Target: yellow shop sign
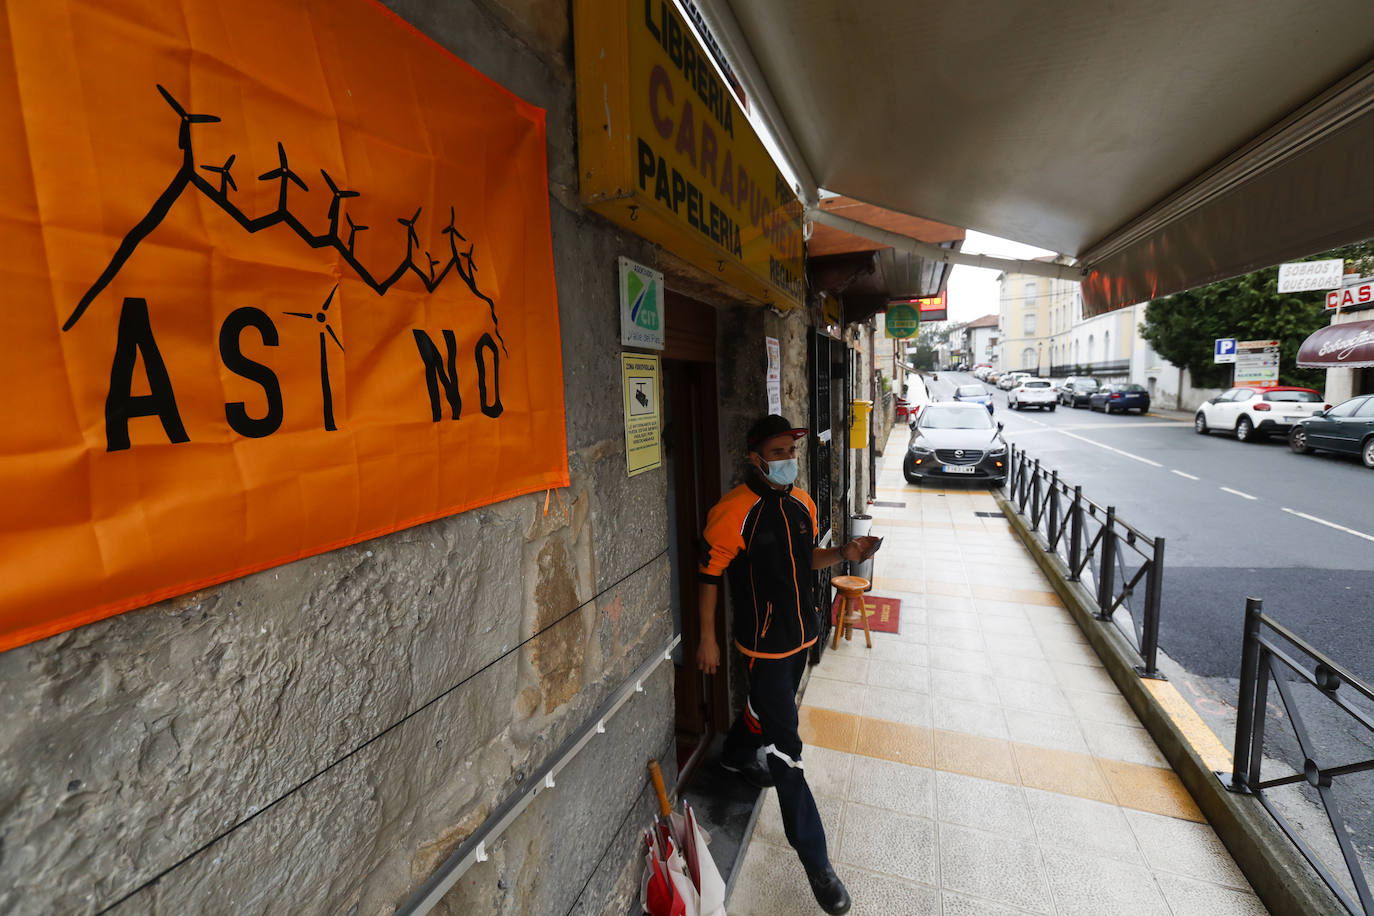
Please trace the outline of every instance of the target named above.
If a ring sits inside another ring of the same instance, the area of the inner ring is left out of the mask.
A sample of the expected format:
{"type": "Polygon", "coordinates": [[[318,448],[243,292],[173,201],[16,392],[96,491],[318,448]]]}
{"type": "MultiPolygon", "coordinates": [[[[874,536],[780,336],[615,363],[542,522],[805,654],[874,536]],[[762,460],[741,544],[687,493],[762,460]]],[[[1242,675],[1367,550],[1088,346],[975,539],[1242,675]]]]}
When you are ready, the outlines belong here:
{"type": "Polygon", "coordinates": [[[802,207],[684,19],[670,0],[577,0],[575,15],[581,197],[587,206],[762,301],[782,307],[797,307],[803,302],[802,207]]]}

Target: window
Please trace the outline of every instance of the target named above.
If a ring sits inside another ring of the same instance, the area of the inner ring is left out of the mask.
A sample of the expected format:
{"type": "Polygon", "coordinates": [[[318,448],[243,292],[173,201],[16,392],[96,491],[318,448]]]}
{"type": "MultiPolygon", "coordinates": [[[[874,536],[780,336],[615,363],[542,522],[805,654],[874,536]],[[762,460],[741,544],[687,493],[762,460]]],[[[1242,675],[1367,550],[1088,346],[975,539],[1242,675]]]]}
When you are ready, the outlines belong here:
{"type": "Polygon", "coordinates": [[[1326,415],[1329,417],[1345,417],[1354,416],[1357,409],[1369,403],[1368,399],[1361,399],[1357,398],[1346,401],[1332,408],[1326,415]]]}
{"type": "Polygon", "coordinates": [[[1112,359],[1112,353],[1110,347],[1110,331],[1105,331],[1103,339],[1103,353],[1102,358],[1104,362],[1112,359]]]}
{"type": "Polygon", "coordinates": [[[1037,332],[1037,314],[1032,312],[1023,315],[1022,326],[1023,336],[1035,336],[1037,332]]]}
{"type": "Polygon", "coordinates": [[[1036,367],[1036,350],[1030,346],[1023,349],[1021,356],[1021,367],[1025,369],[1032,369],[1036,367]]]}
{"type": "Polygon", "coordinates": [[[1360,418],[1367,418],[1374,417],[1374,397],[1366,399],[1363,404],[1356,413],[1356,416],[1360,418]]]}
{"type": "Polygon", "coordinates": [[[1321,393],[1311,390],[1280,390],[1266,392],[1263,396],[1265,401],[1282,402],[1317,403],[1322,401],[1321,393]]]}
{"type": "Polygon", "coordinates": [[[1024,284],[1023,291],[1023,305],[1029,308],[1035,305],[1037,296],[1038,284],[1036,281],[1029,281],[1024,284]]]}
{"type": "Polygon", "coordinates": [[[1089,362],[1093,362],[1093,357],[1096,341],[1095,336],[1090,334],[1087,341],[1086,352],[1087,358],[1089,362]]]}

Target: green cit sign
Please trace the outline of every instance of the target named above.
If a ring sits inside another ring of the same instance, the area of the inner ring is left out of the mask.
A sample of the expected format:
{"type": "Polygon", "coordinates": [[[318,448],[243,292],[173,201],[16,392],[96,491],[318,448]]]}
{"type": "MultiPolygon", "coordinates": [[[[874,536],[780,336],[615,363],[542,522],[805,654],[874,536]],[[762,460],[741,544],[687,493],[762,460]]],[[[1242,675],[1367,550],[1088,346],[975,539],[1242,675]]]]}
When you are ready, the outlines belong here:
{"type": "Polygon", "coordinates": [[[665,329],[662,294],[663,288],[662,274],[621,256],[619,260],[619,279],[622,337],[622,342],[625,346],[661,350],[665,348],[665,329]]]}
{"type": "Polygon", "coordinates": [[[909,338],[917,334],[919,326],[919,311],[911,305],[905,304],[889,304],[886,313],[885,328],[887,336],[893,338],[909,338]]]}

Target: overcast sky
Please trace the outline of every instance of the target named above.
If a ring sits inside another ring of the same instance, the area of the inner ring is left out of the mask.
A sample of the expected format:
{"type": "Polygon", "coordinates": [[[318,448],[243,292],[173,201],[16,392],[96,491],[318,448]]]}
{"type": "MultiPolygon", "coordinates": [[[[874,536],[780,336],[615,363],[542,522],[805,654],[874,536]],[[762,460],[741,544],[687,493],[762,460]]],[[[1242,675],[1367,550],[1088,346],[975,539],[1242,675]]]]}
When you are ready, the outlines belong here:
{"type": "MultiPolygon", "coordinates": [[[[948,283],[949,299],[949,317],[952,322],[967,322],[986,315],[998,313],[999,291],[997,280],[999,271],[956,265],[952,270],[948,283]]],[[[967,253],[1022,259],[1027,259],[1053,254],[1049,251],[970,230],[960,251],[967,253]]]]}

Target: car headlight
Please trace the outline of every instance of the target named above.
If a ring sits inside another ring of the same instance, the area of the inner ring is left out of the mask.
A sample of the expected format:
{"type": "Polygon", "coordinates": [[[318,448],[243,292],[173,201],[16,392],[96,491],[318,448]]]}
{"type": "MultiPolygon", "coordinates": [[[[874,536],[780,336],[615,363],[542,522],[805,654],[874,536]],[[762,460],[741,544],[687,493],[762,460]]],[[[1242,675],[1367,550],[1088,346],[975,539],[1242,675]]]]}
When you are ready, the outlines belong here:
{"type": "Polygon", "coordinates": [[[933,450],[927,446],[914,444],[910,448],[911,453],[918,455],[928,455],[933,454],[933,450]]]}
{"type": "Polygon", "coordinates": [[[990,448],[988,452],[990,456],[998,457],[1006,454],[1008,450],[1006,444],[995,445],[990,448]]]}

